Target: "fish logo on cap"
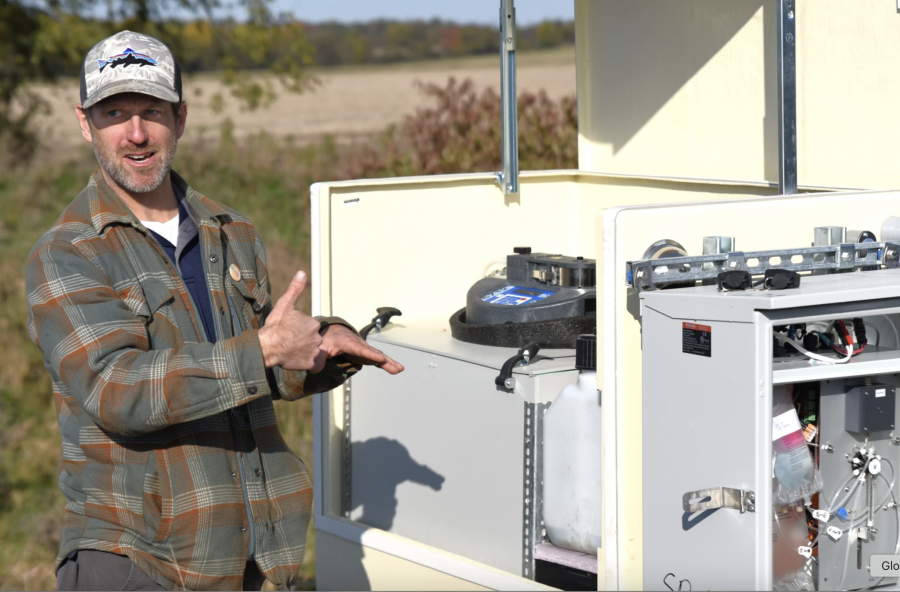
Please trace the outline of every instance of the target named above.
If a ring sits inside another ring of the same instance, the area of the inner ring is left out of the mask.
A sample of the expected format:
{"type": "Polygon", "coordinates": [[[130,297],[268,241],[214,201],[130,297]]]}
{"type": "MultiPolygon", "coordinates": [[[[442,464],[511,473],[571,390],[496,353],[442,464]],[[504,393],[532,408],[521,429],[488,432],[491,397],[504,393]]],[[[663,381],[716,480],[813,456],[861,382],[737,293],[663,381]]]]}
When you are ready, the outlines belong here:
{"type": "Polygon", "coordinates": [[[122,93],[137,93],[152,96],[171,103],[180,103],[182,99],[182,83],[180,70],[174,56],[169,48],[159,40],[151,36],[126,30],[100,41],[89,50],[82,65],[81,80],[81,106],[86,109],[112,95],[122,93]]]}
{"type": "Polygon", "coordinates": [[[127,48],[123,53],[110,57],[104,60],[98,59],[99,72],[102,72],[108,65],[112,70],[119,66],[124,68],[130,65],[138,65],[139,67],[148,66],[157,66],[157,62],[148,55],[136,52],[132,48],[127,48]]]}

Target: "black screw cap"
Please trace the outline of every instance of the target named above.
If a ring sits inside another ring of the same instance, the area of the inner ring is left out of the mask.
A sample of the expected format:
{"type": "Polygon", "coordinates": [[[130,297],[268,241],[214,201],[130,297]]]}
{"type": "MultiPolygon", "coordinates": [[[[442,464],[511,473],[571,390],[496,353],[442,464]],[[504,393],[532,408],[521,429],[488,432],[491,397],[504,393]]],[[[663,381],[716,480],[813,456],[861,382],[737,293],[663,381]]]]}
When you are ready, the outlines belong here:
{"type": "Polygon", "coordinates": [[[514,248],[514,252],[515,254],[519,254],[526,255],[531,254],[532,250],[531,247],[516,247],[514,248]]]}
{"type": "Polygon", "coordinates": [[[597,364],[597,344],[596,335],[590,334],[579,335],[576,339],[576,358],[575,365],[578,370],[596,370],[597,364]]]}

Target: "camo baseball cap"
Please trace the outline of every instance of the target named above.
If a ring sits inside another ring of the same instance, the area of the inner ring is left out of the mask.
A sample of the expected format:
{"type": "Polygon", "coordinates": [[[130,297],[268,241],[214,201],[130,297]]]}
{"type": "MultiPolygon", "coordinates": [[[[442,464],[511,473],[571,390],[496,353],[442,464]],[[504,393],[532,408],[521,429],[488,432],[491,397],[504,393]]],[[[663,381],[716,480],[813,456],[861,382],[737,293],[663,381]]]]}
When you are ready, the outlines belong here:
{"type": "Polygon", "coordinates": [[[130,92],[145,94],[174,103],[180,103],[182,99],[182,83],[180,69],[172,53],[165,44],[151,36],[125,30],[98,42],[87,54],[81,72],[81,104],[85,109],[114,94],[130,92]]]}

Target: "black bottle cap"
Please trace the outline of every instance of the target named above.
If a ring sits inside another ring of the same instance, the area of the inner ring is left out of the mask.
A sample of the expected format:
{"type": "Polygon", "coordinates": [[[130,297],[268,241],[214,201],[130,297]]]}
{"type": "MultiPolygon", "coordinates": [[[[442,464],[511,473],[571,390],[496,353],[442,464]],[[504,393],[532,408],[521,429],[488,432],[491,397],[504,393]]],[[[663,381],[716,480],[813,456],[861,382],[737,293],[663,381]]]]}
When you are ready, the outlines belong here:
{"type": "Polygon", "coordinates": [[[522,254],[524,255],[531,254],[532,250],[531,247],[514,247],[514,253],[517,254],[522,254]]]}
{"type": "Polygon", "coordinates": [[[576,339],[576,358],[575,365],[578,370],[596,370],[597,366],[597,344],[596,335],[590,334],[579,335],[576,339]]]}

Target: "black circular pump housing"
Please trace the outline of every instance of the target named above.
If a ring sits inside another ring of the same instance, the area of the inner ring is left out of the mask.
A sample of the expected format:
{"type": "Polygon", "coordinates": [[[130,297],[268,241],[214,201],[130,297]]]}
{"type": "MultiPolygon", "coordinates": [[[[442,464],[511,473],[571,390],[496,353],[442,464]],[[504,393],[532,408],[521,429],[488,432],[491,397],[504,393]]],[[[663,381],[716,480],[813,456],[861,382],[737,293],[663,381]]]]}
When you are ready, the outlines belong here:
{"type": "Polygon", "coordinates": [[[596,371],[597,363],[597,339],[595,334],[584,334],[577,337],[575,346],[576,352],[576,360],[575,364],[577,369],[582,370],[596,371]]]}
{"type": "Polygon", "coordinates": [[[451,330],[454,337],[466,342],[505,347],[521,347],[528,339],[541,338],[548,340],[551,348],[574,348],[577,335],[596,331],[596,265],[594,260],[555,254],[532,253],[529,247],[516,247],[516,253],[507,257],[507,277],[492,277],[479,280],[468,291],[465,309],[458,311],[451,319],[451,330]]]}

